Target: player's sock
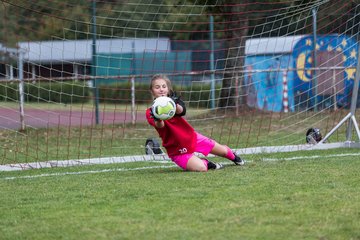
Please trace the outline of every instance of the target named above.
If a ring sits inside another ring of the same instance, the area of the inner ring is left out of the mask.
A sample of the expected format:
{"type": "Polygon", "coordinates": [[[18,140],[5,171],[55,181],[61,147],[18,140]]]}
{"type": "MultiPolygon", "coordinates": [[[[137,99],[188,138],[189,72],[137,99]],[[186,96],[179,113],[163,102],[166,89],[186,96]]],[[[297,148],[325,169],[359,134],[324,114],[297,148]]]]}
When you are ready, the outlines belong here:
{"type": "Polygon", "coordinates": [[[227,146],[225,146],[227,149],[227,153],[225,157],[230,160],[233,161],[234,161],[235,157],[236,157],[232,150],[227,146]]]}

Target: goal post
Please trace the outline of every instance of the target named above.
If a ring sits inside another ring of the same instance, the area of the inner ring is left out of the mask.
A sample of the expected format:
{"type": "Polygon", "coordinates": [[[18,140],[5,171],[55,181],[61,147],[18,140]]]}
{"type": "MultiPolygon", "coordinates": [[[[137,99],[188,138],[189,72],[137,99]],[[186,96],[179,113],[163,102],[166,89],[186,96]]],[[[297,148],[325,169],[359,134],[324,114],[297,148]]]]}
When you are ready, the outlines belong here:
{"type": "Polygon", "coordinates": [[[142,161],[169,161],[156,132],[146,121],[145,112],[153,100],[149,90],[150,77],[157,73],[168,74],[176,91],[186,103],[187,111],[186,119],[198,132],[228,146],[239,154],[274,153],[333,148],[359,148],[360,136],[358,123],[360,55],[359,33],[360,5],[353,1],[340,0],[290,1],[204,1],[132,0],[123,2],[105,1],[80,2],[39,0],[35,2],[10,3],[5,1],[0,7],[0,43],[0,171],[19,169],[142,161]],[[322,140],[307,142],[309,129],[319,129],[322,140]],[[17,54],[10,54],[11,48],[17,54]]]}
{"type": "MultiPolygon", "coordinates": [[[[357,139],[360,143],[360,132],[355,113],[356,113],[357,104],[359,88],[360,70],[360,61],[357,62],[356,71],[356,75],[353,89],[352,94],[351,102],[350,111],[329,133],[319,142],[319,144],[323,144],[334,132],[344,124],[347,122],[346,141],[350,143],[351,143],[352,139],[352,135],[353,129],[354,128],[357,135],[357,139]]],[[[360,45],[358,45],[358,59],[360,59],[360,45]]]]}

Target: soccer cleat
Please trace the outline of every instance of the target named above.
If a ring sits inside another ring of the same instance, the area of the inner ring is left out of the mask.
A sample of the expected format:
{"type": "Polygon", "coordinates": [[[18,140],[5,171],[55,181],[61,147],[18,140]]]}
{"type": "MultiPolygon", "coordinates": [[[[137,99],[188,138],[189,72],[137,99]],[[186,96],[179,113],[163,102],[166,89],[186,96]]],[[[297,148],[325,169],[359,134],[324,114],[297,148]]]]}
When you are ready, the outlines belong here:
{"type": "Polygon", "coordinates": [[[234,152],[235,158],[234,160],[233,160],[236,165],[240,165],[241,166],[245,165],[245,161],[238,156],[237,155],[236,156],[234,152]]]}
{"type": "Polygon", "coordinates": [[[210,161],[208,161],[208,170],[212,169],[213,170],[218,170],[223,168],[223,165],[222,164],[210,161]]]}

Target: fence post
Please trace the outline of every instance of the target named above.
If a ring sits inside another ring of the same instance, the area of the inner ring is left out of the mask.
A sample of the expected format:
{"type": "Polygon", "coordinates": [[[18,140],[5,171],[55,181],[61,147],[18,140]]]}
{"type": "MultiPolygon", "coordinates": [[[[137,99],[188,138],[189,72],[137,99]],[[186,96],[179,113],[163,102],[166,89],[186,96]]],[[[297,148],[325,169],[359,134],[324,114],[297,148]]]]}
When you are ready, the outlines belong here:
{"type": "Polygon", "coordinates": [[[20,121],[21,125],[20,130],[23,131],[25,130],[24,108],[24,84],[23,69],[23,65],[24,53],[20,50],[18,53],[18,69],[19,87],[19,98],[20,116],[20,121]]]}
{"type": "Polygon", "coordinates": [[[133,75],[131,78],[131,97],[132,103],[131,107],[132,119],[132,123],[134,126],[136,121],[135,106],[135,78],[133,75]]]}

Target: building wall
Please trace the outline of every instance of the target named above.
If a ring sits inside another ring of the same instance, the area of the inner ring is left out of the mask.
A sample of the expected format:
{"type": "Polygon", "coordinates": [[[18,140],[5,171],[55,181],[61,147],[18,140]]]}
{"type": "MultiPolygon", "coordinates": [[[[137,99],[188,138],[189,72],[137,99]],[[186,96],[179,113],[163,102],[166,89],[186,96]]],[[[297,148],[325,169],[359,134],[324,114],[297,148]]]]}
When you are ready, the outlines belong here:
{"type": "Polygon", "coordinates": [[[245,75],[245,82],[248,96],[247,99],[247,103],[249,106],[268,111],[280,112],[284,111],[283,100],[284,83],[283,82],[284,74],[286,74],[288,93],[288,102],[290,111],[294,111],[294,98],[293,73],[289,71],[284,72],[283,69],[288,69],[292,62],[292,57],[288,54],[284,55],[263,55],[257,56],[255,55],[246,57],[245,62],[245,70],[247,71],[245,75]]]}
{"type": "Polygon", "coordinates": [[[312,94],[317,93],[316,100],[319,108],[324,108],[334,104],[339,107],[343,106],[348,107],[351,102],[351,97],[356,71],[358,44],[351,37],[334,35],[319,35],[315,46],[313,40],[313,36],[303,36],[291,42],[292,49],[286,49],[290,52],[277,52],[276,50],[270,51],[272,45],[279,45],[274,38],[260,45],[268,43],[267,53],[253,51],[252,54],[248,54],[245,59],[245,68],[248,72],[245,75],[245,82],[248,88],[248,105],[260,109],[278,112],[283,111],[283,87],[282,82],[283,76],[281,71],[277,71],[277,69],[290,69],[286,74],[287,78],[289,110],[294,111],[313,108],[315,101],[312,94]],[[317,50],[316,61],[317,67],[322,69],[315,72],[310,69],[314,66],[314,45],[317,50]],[[328,70],[334,67],[340,67],[336,70],[328,70]],[[313,84],[316,76],[317,87],[313,84]],[[336,98],[331,96],[336,92],[336,98]]]}
{"type": "MultiPolygon", "coordinates": [[[[326,105],[321,107],[327,107],[327,105],[336,103],[339,107],[345,106],[349,106],[351,99],[351,94],[355,78],[357,59],[358,44],[353,38],[343,35],[319,35],[315,44],[312,36],[305,36],[297,42],[292,52],[292,56],[294,60],[294,66],[297,70],[294,79],[296,88],[294,90],[301,99],[307,98],[311,100],[313,95],[316,91],[318,94],[317,102],[326,105]],[[302,68],[311,68],[314,63],[314,46],[316,46],[317,52],[317,67],[323,68],[336,67],[346,68],[345,69],[324,71],[325,70],[311,71],[303,71],[302,68]],[[337,99],[329,98],[333,94],[335,90],[337,99]],[[313,88],[315,81],[312,80],[316,78],[317,88],[313,88]],[[334,74],[335,70],[335,77],[330,76],[334,74]]],[[[310,100],[306,107],[313,107],[314,101],[310,100]]]]}

